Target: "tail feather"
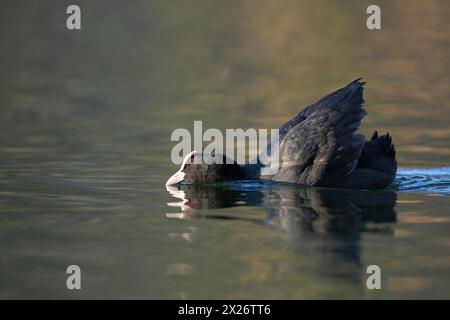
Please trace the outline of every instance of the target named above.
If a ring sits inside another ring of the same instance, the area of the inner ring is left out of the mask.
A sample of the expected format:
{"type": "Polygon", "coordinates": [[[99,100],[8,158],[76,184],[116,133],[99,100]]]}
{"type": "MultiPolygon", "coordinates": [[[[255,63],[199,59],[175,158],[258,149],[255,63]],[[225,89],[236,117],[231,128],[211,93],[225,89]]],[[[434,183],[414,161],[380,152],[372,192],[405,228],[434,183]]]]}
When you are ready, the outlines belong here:
{"type": "Polygon", "coordinates": [[[376,140],[378,138],[378,134],[377,130],[375,130],[371,138],[371,141],[376,140]]]}
{"type": "Polygon", "coordinates": [[[392,141],[392,138],[388,132],[385,136],[381,136],[384,137],[385,137],[386,141],[385,149],[384,150],[384,154],[388,157],[395,159],[396,154],[395,147],[392,141]]]}
{"type": "Polygon", "coordinates": [[[392,140],[392,136],[388,133],[380,136],[376,130],[370,140],[366,140],[359,162],[358,166],[361,168],[366,168],[373,169],[378,171],[383,172],[394,178],[397,169],[396,152],[395,147],[392,140]]]}
{"type": "Polygon", "coordinates": [[[375,130],[370,140],[371,144],[375,146],[382,154],[390,158],[395,159],[396,154],[395,147],[392,141],[392,137],[389,133],[388,131],[386,135],[379,136],[378,131],[375,130]]]}

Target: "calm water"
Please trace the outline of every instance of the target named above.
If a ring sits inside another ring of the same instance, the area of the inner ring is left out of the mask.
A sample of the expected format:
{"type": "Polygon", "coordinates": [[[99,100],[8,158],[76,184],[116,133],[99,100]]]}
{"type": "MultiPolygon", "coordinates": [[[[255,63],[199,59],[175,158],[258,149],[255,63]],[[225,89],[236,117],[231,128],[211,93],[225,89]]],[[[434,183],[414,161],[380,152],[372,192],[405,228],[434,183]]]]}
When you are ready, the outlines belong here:
{"type": "Polygon", "coordinates": [[[443,0],[411,4],[407,1],[381,2],[383,30],[369,32],[365,27],[365,10],[371,1],[257,1],[224,1],[220,3],[208,1],[76,1],[82,8],[82,31],[70,32],[65,29],[66,1],[46,1],[42,4],[32,0],[0,3],[0,298],[434,298],[450,298],[450,138],[448,2],[443,0]],[[166,190],[163,183],[176,168],[170,161],[170,133],[176,128],[192,129],[194,120],[203,120],[205,128],[276,128],[306,105],[360,75],[368,82],[365,94],[367,115],[361,131],[368,136],[374,129],[393,134],[401,168],[395,185],[388,190],[369,192],[297,187],[280,184],[247,182],[166,190]],[[82,268],[82,291],[66,290],[66,266],[77,263],[82,268]],[[374,292],[365,288],[366,266],[378,264],[382,271],[382,290],[374,292]]]}

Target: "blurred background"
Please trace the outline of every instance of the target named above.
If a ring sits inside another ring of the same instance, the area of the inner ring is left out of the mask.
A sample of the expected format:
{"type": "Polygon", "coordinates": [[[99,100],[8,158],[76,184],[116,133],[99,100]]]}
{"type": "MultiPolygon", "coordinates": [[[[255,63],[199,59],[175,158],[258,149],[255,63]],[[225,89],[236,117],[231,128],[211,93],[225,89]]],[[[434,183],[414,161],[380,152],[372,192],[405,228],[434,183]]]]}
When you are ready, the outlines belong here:
{"type": "MultiPolygon", "coordinates": [[[[283,253],[269,262],[265,261],[268,247],[278,254],[271,246],[281,235],[264,227],[243,231],[242,237],[249,232],[258,239],[238,261],[226,260],[224,265],[208,265],[204,286],[197,286],[198,275],[212,248],[228,258],[236,253],[240,233],[222,221],[211,228],[211,221],[179,222],[165,219],[166,203],[171,199],[162,185],[176,167],[170,162],[170,152],[175,143],[170,141],[170,133],[177,128],[193,129],[193,120],[203,120],[203,128],[276,128],[304,107],[359,76],[367,82],[365,93],[367,115],[360,130],[365,134],[389,131],[394,137],[400,168],[432,168],[448,166],[450,162],[449,29],[450,6],[446,0],[416,1],[376,1],[381,8],[382,30],[371,31],[366,28],[366,8],[374,1],[268,1],[128,1],[30,1],[18,0],[0,2],[0,251],[0,297],[147,297],[151,298],[260,297],[297,297],[360,296],[360,283],[337,292],[342,279],[333,275],[324,284],[320,275],[284,274],[286,260],[299,261],[311,260],[310,253],[283,253]],[[65,289],[65,266],[76,262],[89,271],[91,288],[76,294],[65,289]],[[71,3],[81,6],[82,30],[72,31],[66,29],[66,9],[71,3]],[[187,248],[185,243],[167,239],[204,226],[204,241],[187,248]],[[234,282],[207,285],[218,271],[229,273],[234,282]],[[298,283],[310,284],[307,291],[299,289],[298,283]],[[242,259],[252,261],[248,271],[242,259]]],[[[399,219],[400,243],[391,248],[391,240],[383,240],[391,257],[402,257],[398,263],[386,260],[398,274],[383,297],[448,295],[449,240],[449,198],[400,195],[399,210],[405,205],[405,231],[399,219]],[[420,272],[403,278],[405,257],[410,257],[409,266],[416,266],[420,272]],[[433,233],[437,238],[426,240],[433,233]]],[[[382,256],[375,242],[369,242],[366,256],[382,256]]],[[[246,208],[246,213],[264,219],[265,213],[260,209],[246,208]]]]}
{"type": "Polygon", "coordinates": [[[276,128],[307,105],[359,76],[368,82],[365,94],[369,116],[364,121],[363,132],[369,135],[375,128],[391,132],[395,138],[401,166],[433,167],[448,164],[450,154],[449,123],[449,65],[448,6],[446,1],[421,1],[411,4],[407,1],[380,1],[382,16],[382,30],[370,31],[365,26],[369,1],[261,1],[224,1],[214,4],[209,1],[135,1],[128,3],[117,1],[76,1],[82,11],[82,31],[69,31],[66,27],[66,9],[71,1],[16,1],[1,4],[0,54],[1,78],[1,144],[4,157],[15,156],[21,152],[53,150],[55,159],[64,151],[87,153],[92,149],[129,154],[134,146],[133,152],[150,153],[160,162],[168,162],[172,145],[168,138],[173,129],[181,127],[192,129],[193,120],[204,120],[204,128],[276,128]],[[144,148],[137,142],[137,138],[147,142],[144,148]]]}

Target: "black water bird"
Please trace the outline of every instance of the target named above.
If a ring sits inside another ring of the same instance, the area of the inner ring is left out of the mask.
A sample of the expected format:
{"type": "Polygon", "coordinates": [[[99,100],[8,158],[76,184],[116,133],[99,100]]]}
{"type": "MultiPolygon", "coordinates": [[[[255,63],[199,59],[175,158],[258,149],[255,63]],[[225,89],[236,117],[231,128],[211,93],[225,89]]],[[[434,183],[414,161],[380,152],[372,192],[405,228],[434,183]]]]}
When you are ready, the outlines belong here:
{"type": "Polygon", "coordinates": [[[165,185],[173,185],[180,182],[189,183],[212,183],[224,181],[256,179],[268,179],[274,181],[319,186],[358,189],[380,189],[388,187],[395,178],[397,168],[396,153],[392,138],[389,134],[379,136],[376,130],[370,140],[361,135],[356,133],[365,115],[363,93],[365,83],[360,78],[353,81],[344,87],[324,97],[317,102],[305,108],[293,118],[279,128],[279,169],[273,176],[260,176],[261,163],[241,166],[233,161],[227,165],[225,160],[222,164],[195,164],[193,159],[200,154],[194,150],[186,156],[179,171],[170,178],[165,185]]]}

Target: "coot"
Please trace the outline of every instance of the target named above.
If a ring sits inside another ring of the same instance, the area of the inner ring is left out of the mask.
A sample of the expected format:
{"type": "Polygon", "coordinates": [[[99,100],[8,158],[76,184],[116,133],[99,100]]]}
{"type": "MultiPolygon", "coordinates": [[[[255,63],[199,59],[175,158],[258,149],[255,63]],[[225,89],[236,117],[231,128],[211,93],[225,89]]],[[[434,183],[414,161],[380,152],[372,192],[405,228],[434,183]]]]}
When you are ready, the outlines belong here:
{"type": "Polygon", "coordinates": [[[234,180],[262,179],[306,185],[317,186],[359,189],[380,189],[388,187],[395,178],[397,168],[396,153],[392,139],[389,133],[379,136],[376,130],[369,141],[362,135],[356,133],[365,115],[363,93],[365,83],[358,78],[339,90],[327,95],[315,103],[305,108],[293,118],[279,128],[279,170],[273,176],[260,176],[261,163],[241,166],[234,162],[226,165],[225,156],[222,164],[195,164],[193,159],[200,154],[194,150],[186,156],[179,171],[170,178],[165,185],[173,185],[181,182],[188,183],[211,183],[234,180]]]}

